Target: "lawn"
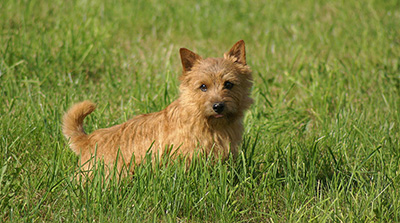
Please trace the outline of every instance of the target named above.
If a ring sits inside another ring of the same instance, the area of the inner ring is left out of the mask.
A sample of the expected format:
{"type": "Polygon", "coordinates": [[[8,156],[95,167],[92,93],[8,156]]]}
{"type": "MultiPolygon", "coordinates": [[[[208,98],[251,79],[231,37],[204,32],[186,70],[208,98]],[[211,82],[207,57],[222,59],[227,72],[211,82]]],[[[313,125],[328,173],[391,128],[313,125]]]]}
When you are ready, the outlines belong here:
{"type": "Polygon", "coordinates": [[[400,2],[396,0],[337,1],[317,0],[258,1],[204,0],[190,3],[182,0],[163,1],[127,0],[1,0],[0,8],[0,221],[13,222],[289,222],[400,222],[400,2]],[[104,181],[101,169],[96,170],[92,181],[86,184],[76,180],[78,158],[70,149],[61,132],[61,116],[74,103],[88,99],[98,103],[98,109],[85,120],[87,132],[121,123],[135,115],[161,110],[178,96],[178,77],[182,71],[178,48],[185,47],[205,57],[219,57],[241,38],[246,41],[247,61],[253,71],[254,83],[252,94],[255,102],[245,116],[245,132],[238,157],[222,163],[211,163],[205,159],[198,159],[188,169],[179,161],[166,165],[139,165],[132,176],[118,180],[104,181]]]}

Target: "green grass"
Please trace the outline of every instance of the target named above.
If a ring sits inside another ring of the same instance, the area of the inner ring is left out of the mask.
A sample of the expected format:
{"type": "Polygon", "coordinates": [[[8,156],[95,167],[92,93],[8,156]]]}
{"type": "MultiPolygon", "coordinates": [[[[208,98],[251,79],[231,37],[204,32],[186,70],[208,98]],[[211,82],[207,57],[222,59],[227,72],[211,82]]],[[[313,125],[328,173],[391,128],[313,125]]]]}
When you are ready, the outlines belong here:
{"type": "Polygon", "coordinates": [[[201,1],[189,3],[177,0],[169,1],[41,0],[1,0],[0,8],[0,221],[30,222],[56,221],[137,222],[298,222],[400,222],[400,4],[398,0],[376,1],[312,1],[201,1]],[[101,181],[101,171],[97,171],[92,183],[83,184],[73,178],[77,170],[78,159],[69,148],[61,133],[61,118],[66,109],[74,103],[86,99],[98,102],[98,109],[87,120],[86,131],[90,131],[123,122],[134,115],[161,110],[177,97],[181,66],[178,52],[180,47],[186,47],[206,57],[219,57],[241,38],[246,41],[247,59],[254,72],[253,104],[245,119],[245,134],[238,159],[211,166],[207,160],[200,159],[186,173],[181,162],[159,168],[144,165],[137,167],[134,175],[119,181],[101,181]]]}

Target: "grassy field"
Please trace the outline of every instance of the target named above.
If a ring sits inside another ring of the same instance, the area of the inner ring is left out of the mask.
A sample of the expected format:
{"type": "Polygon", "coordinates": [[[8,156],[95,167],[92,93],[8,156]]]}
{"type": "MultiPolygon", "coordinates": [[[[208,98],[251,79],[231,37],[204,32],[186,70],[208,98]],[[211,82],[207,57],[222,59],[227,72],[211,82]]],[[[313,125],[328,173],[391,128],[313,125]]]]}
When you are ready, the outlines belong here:
{"type": "Polygon", "coordinates": [[[400,4],[399,0],[333,1],[318,0],[258,1],[215,1],[205,0],[189,3],[185,1],[105,0],[1,0],[0,8],[0,221],[21,222],[127,222],[372,222],[400,222],[400,4]],[[255,102],[245,117],[245,134],[238,159],[212,165],[201,158],[186,171],[181,162],[155,169],[148,165],[137,167],[134,175],[119,181],[101,181],[102,171],[97,171],[92,183],[84,184],[74,179],[79,161],[61,134],[61,118],[66,109],[74,103],[86,99],[96,101],[98,108],[86,121],[86,132],[124,122],[134,115],[161,110],[177,97],[181,67],[178,48],[186,47],[205,57],[219,57],[241,38],[246,42],[248,64],[252,67],[254,78],[253,98],[255,102]]]}

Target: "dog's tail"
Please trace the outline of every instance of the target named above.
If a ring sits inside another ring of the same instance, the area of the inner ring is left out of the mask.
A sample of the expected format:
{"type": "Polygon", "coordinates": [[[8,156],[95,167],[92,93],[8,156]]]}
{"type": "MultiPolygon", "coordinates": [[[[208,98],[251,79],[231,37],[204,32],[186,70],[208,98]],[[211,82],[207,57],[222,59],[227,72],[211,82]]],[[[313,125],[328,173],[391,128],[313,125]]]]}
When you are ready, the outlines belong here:
{"type": "Polygon", "coordinates": [[[83,126],[83,122],[84,118],[95,110],[96,106],[95,104],[89,101],[84,101],[77,104],[73,105],[63,117],[63,124],[62,128],[64,136],[68,139],[70,139],[71,144],[71,148],[76,154],[80,154],[81,145],[84,145],[87,140],[88,140],[88,136],[85,132],[83,126]]]}

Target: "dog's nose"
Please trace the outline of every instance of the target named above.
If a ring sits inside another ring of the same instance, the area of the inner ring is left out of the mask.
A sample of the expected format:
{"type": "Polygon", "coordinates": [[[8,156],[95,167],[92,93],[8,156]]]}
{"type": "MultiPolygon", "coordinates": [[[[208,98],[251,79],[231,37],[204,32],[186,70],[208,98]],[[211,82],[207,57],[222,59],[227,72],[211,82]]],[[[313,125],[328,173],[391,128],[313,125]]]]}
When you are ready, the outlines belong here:
{"type": "Polygon", "coordinates": [[[220,114],[224,109],[224,103],[222,102],[218,102],[213,105],[213,109],[216,113],[220,114]]]}

